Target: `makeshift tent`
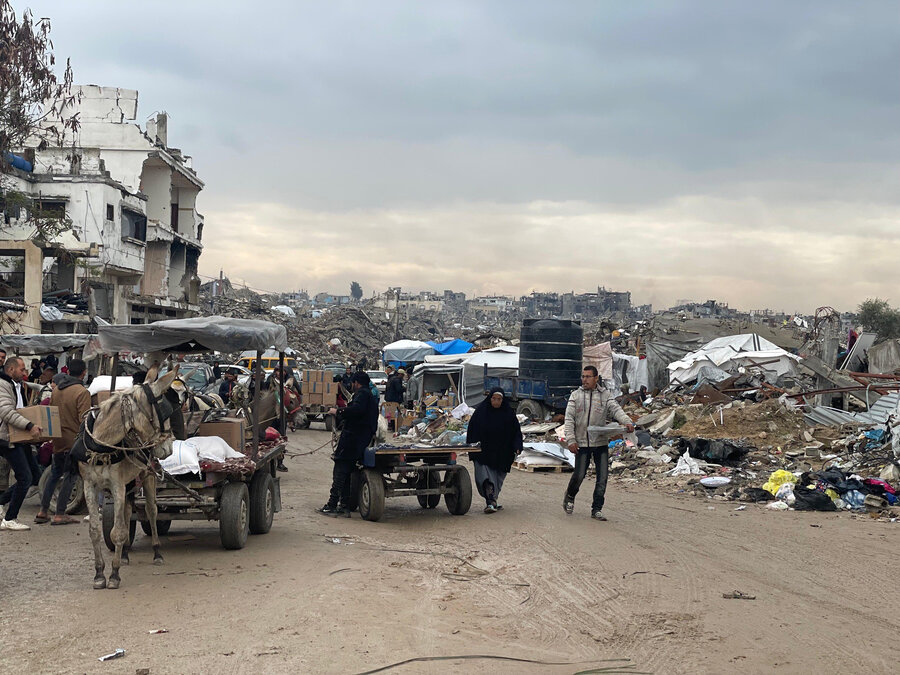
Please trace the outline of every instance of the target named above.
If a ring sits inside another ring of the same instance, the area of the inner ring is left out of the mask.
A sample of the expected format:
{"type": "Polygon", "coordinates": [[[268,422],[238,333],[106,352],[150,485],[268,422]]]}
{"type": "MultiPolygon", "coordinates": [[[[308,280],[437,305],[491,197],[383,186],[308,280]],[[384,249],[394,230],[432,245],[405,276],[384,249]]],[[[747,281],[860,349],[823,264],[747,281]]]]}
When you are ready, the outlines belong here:
{"type": "Polygon", "coordinates": [[[435,353],[434,348],[425,342],[403,339],[384,346],[382,360],[386,363],[391,363],[404,364],[412,362],[420,362],[424,361],[426,356],[431,355],[435,353]]]}
{"type": "Polygon", "coordinates": [[[649,387],[649,379],[648,364],[646,359],[642,359],[636,356],[613,353],[613,378],[615,382],[615,389],[617,393],[621,391],[622,385],[627,383],[629,392],[635,392],[639,391],[641,386],[649,387]]]}
{"type": "Polygon", "coordinates": [[[773,383],[781,376],[795,373],[795,365],[800,359],[756,334],[744,334],[716,338],[699,349],[668,365],[670,384],[688,384],[696,380],[704,367],[713,366],[729,373],[735,373],[741,368],[758,371],[768,382],[773,383]]]}
{"type": "Polygon", "coordinates": [[[455,355],[468,353],[472,349],[473,344],[461,339],[454,339],[449,341],[441,343],[437,343],[432,341],[427,341],[426,344],[432,347],[437,355],[455,355]]]}
{"type": "Polygon", "coordinates": [[[415,368],[412,377],[419,378],[424,387],[420,391],[431,391],[427,387],[433,384],[440,390],[449,389],[447,374],[457,374],[461,375],[458,387],[461,399],[473,407],[484,399],[484,369],[486,364],[489,376],[507,377],[517,375],[519,351],[517,347],[504,346],[464,355],[433,355],[425,357],[425,362],[415,368]]]}

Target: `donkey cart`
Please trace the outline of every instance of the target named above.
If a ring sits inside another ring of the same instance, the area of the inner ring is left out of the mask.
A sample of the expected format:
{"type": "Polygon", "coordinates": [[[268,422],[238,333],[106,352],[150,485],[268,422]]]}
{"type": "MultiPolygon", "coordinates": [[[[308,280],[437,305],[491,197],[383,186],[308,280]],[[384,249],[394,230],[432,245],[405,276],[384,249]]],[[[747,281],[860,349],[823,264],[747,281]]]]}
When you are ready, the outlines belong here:
{"type": "MultiPolygon", "coordinates": [[[[219,436],[233,449],[245,455],[218,460],[199,459],[200,472],[174,475],[157,468],[155,484],[156,526],[158,534],[165,536],[174,520],[199,520],[218,521],[221,543],[225,549],[243,549],[249,534],[265,534],[271,529],[275,513],[281,510],[280,481],[275,469],[286,450],[286,438],[266,441],[264,430],[278,415],[268,399],[274,392],[260,392],[261,386],[255,386],[251,404],[243,417],[221,418],[214,410],[208,411],[199,419],[187,419],[185,425],[188,436],[199,430],[201,436],[219,436]]],[[[282,326],[264,321],[232,319],[220,317],[204,317],[195,319],[168,320],[145,325],[100,326],[98,336],[103,352],[114,355],[113,373],[119,352],[176,354],[257,350],[254,378],[262,383],[261,354],[273,346],[279,353],[282,366],[286,347],[286,331],[282,326]]],[[[129,544],[133,540],[137,522],[148,537],[152,531],[146,507],[148,496],[139,480],[132,493],[128,530],[129,544]]],[[[114,503],[107,499],[102,514],[103,537],[108,547],[113,550],[114,503]]],[[[280,406],[280,428],[285,429],[285,408],[280,406]]],[[[111,390],[116,386],[114,374],[111,390]]]]}
{"type": "Polygon", "coordinates": [[[433,509],[437,507],[443,494],[448,511],[453,515],[465,515],[471,507],[472,485],[467,468],[456,463],[456,453],[462,452],[475,453],[480,451],[479,447],[458,446],[402,448],[387,446],[366,449],[363,464],[365,468],[359,473],[357,495],[359,513],[365,520],[378,521],[384,513],[386,497],[416,496],[421,508],[433,509]]]}

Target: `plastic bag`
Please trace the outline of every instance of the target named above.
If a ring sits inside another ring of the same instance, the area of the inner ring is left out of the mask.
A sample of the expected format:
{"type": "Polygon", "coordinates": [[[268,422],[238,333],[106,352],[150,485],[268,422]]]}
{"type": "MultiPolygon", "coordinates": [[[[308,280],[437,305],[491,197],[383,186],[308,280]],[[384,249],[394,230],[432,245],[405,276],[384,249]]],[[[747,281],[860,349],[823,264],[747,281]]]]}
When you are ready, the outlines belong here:
{"type": "Polygon", "coordinates": [[[790,472],[785,470],[776,470],[770,475],[769,480],[761,487],[776,496],[780,486],[786,483],[796,483],[798,478],[790,472]]]}
{"type": "Polygon", "coordinates": [[[767,507],[768,509],[777,510],[787,510],[791,507],[785,502],[783,501],[776,501],[768,504],[767,507]]]}
{"type": "Polygon", "coordinates": [[[800,486],[795,486],[793,492],[795,501],[794,506],[795,510],[828,511],[835,511],[836,507],[833,501],[826,493],[800,486]]]}
{"type": "Polygon", "coordinates": [[[675,468],[667,473],[672,476],[687,475],[699,475],[703,473],[697,460],[691,457],[687,451],[678,460],[675,468]]]}
{"type": "Polygon", "coordinates": [[[863,508],[865,499],[865,497],[859,490],[850,490],[843,495],[843,501],[847,504],[846,508],[854,509],[863,508]]]}
{"type": "Polygon", "coordinates": [[[793,483],[788,482],[781,485],[777,491],[776,495],[776,499],[786,502],[789,505],[794,505],[795,502],[794,487],[793,483]]]}

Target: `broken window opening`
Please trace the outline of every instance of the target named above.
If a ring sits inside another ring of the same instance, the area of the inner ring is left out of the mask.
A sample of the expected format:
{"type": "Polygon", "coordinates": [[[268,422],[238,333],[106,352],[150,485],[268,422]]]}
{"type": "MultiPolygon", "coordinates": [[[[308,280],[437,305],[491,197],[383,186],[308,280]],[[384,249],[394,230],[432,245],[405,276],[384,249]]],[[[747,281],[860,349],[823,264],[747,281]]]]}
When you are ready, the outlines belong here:
{"type": "Polygon", "coordinates": [[[178,204],[171,204],[171,216],[170,221],[171,227],[174,232],[179,232],[178,225],[179,221],[179,217],[178,204]]]}
{"type": "Polygon", "coordinates": [[[147,220],[146,216],[138,212],[123,208],[122,213],[122,238],[129,238],[141,241],[146,241],[147,235],[147,220]]]}
{"type": "Polygon", "coordinates": [[[65,218],[66,212],[66,205],[65,201],[53,200],[37,200],[35,203],[36,212],[34,215],[41,218],[46,218],[61,219],[65,218]]]}
{"type": "Polygon", "coordinates": [[[115,220],[115,208],[113,204],[106,204],[106,220],[111,221],[115,220]]]}

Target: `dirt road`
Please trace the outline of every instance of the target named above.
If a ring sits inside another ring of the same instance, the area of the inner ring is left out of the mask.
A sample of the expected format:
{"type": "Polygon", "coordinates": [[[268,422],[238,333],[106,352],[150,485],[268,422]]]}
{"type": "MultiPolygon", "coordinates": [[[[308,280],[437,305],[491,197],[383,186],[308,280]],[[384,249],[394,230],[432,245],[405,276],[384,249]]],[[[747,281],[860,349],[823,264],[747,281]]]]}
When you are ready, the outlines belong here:
{"type": "MultiPolygon", "coordinates": [[[[361,673],[411,658],[468,655],[508,656],[542,663],[479,659],[416,662],[389,670],[396,673],[496,672],[507,673],[568,673],[617,666],[622,673],[897,672],[900,592],[896,583],[900,525],[837,514],[774,512],[755,506],[735,512],[736,504],[675,497],[644,488],[611,484],[606,524],[588,519],[589,500],[582,493],[573,516],[565,516],[560,502],[568,475],[512,472],[503,490],[501,513],[485,516],[475,503],[468,516],[451,517],[444,507],[425,512],[410,498],[390,500],[382,522],[326,518],[313,511],[325,501],[332,466],[325,451],[287,461],[291,472],[282,475],[283,508],[270,534],[252,537],[243,551],[221,550],[216,523],[176,523],[163,542],[166,565],[153,567],[149,542],[139,531],[120,591],[92,591],[93,566],[86,523],[65,527],[35,526],[31,533],[0,532],[0,658],[3,673],[158,673],[361,673]],[[128,651],[124,659],[99,664],[97,657],[121,647],[128,651]],[[757,596],[755,600],[723,599],[733,589],[757,596]],[[167,634],[147,633],[165,627],[167,634]]],[[[291,451],[310,450],[328,440],[323,431],[293,433],[291,451]]],[[[25,506],[21,519],[30,523],[36,508],[25,506]]]]}

